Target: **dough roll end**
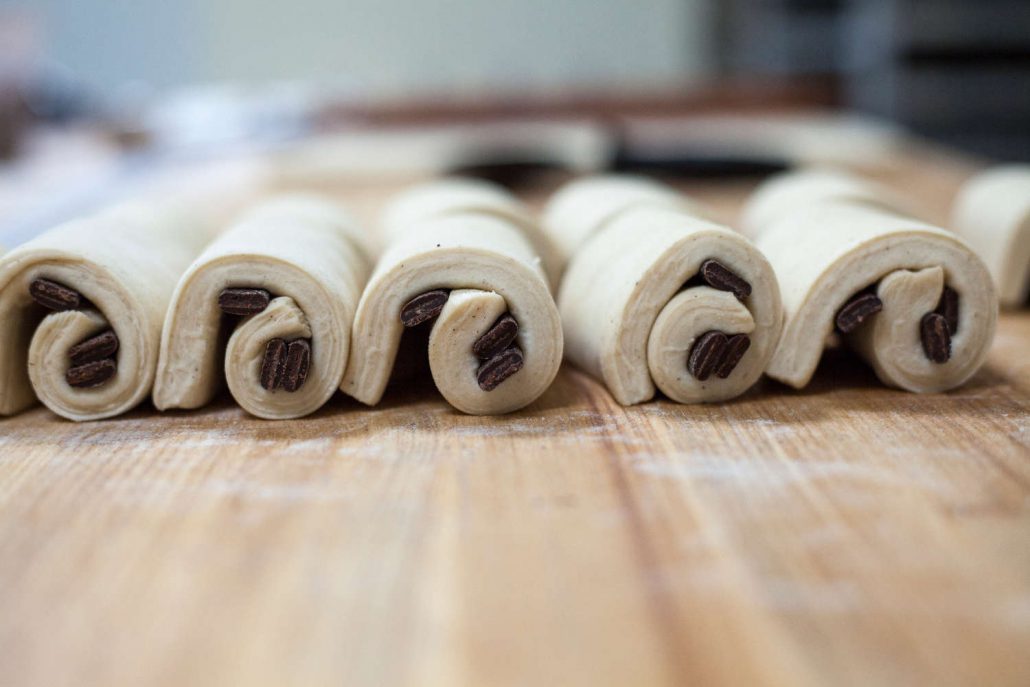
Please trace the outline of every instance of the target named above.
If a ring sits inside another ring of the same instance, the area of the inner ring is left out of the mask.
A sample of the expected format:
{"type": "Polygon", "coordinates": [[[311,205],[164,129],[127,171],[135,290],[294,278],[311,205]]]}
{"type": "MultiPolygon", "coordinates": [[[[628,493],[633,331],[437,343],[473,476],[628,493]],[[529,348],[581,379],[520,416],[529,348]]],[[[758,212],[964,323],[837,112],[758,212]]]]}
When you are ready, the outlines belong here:
{"type": "MultiPolygon", "coordinates": [[[[354,351],[341,389],[366,405],[379,403],[392,375],[415,364],[421,337],[428,340],[428,363],[435,384],[449,404],[468,414],[500,414],[523,408],[543,394],[557,375],[564,349],[561,326],[537,243],[529,238],[520,223],[494,209],[467,203],[466,187],[437,182],[403,193],[386,212],[388,244],[359,303],[353,331],[354,351]],[[402,345],[402,339],[416,346],[402,345]]],[[[489,187],[490,196],[502,200],[523,218],[529,214],[501,189],[489,187]]]]}
{"type": "MultiPolygon", "coordinates": [[[[757,244],[770,261],[779,280],[786,318],[783,334],[767,371],[771,377],[799,389],[809,384],[827,341],[835,333],[863,356],[883,383],[914,392],[940,392],[963,385],[984,363],[995,331],[998,305],[994,289],[985,265],[958,236],[903,215],[890,200],[870,197],[870,187],[861,180],[834,173],[833,184],[818,184],[809,172],[798,183],[786,176],[757,191],[753,202],[780,208],[768,225],[757,227],[757,244]],[[841,188],[852,183],[850,194],[841,188]]],[[[748,207],[744,216],[760,214],[748,207]]]]}
{"type": "Polygon", "coordinates": [[[265,419],[299,418],[320,408],[340,385],[350,351],[350,330],[360,293],[370,271],[369,260],[354,220],[338,205],[315,196],[295,195],[267,200],[243,215],[198,257],[179,281],[165,320],[153,400],[160,410],[199,407],[209,403],[221,385],[222,372],[233,398],[247,412],[265,419]],[[230,331],[226,342],[221,339],[225,330],[230,331]]]}
{"type": "Polygon", "coordinates": [[[162,319],[177,279],[207,237],[206,228],[196,219],[165,204],[139,202],[117,206],[46,232],[0,259],[0,319],[6,324],[0,331],[0,414],[11,414],[31,406],[37,399],[58,415],[73,420],[92,420],[113,417],[138,405],[151,391],[157,362],[162,319]]]}
{"type": "Polygon", "coordinates": [[[1001,305],[1008,307],[1025,306],[1030,298],[1030,165],[1005,165],[989,169],[976,175],[963,186],[956,199],[952,216],[952,228],[973,247],[986,264],[992,275],[1001,305]]]}
{"type": "Polygon", "coordinates": [[[558,299],[567,341],[567,358],[603,381],[617,401],[625,406],[650,400],[658,388],[671,399],[683,403],[722,401],[736,397],[751,387],[761,376],[778,339],[782,318],[778,286],[768,262],[747,239],[692,212],[695,206],[659,184],[634,178],[605,177],[580,180],[559,191],[547,213],[549,230],[581,238],[566,269],[558,299]],[[592,218],[599,226],[584,226],[584,218],[592,218]],[[571,224],[567,226],[560,221],[565,216],[571,224]]]}

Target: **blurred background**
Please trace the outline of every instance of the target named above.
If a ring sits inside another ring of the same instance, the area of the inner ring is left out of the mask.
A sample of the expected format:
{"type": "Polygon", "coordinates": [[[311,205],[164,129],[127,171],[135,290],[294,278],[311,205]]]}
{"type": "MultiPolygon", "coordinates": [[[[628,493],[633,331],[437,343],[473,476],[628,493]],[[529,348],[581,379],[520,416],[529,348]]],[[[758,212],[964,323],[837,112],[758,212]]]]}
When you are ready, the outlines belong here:
{"type": "MultiPolygon", "coordinates": [[[[0,67],[9,111],[20,94],[33,116],[58,117],[127,111],[200,85],[276,90],[280,100],[316,84],[320,95],[344,101],[394,102],[406,100],[594,94],[681,94],[728,79],[793,80],[822,90],[821,101],[890,118],[917,131],[996,158],[1030,160],[1030,3],[1025,0],[590,0],[292,0],[6,0],[0,8],[0,67]]],[[[13,123],[5,122],[9,151],[13,123]]]]}
{"type": "MultiPolygon", "coordinates": [[[[559,163],[581,171],[638,166],[643,158],[656,169],[705,174],[773,171],[800,158],[852,162],[886,146],[901,131],[995,160],[1030,160],[1030,3],[1026,0],[327,0],[5,0],[0,5],[0,160],[46,160],[51,187],[63,189],[61,199],[50,196],[43,210],[76,205],[66,199],[68,179],[55,186],[54,158],[95,183],[97,169],[132,150],[134,165],[175,156],[276,147],[335,132],[400,127],[410,138],[321,142],[318,164],[308,150],[306,172],[422,171],[497,165],[559,163]],[[455,161],[456,139],[411,138],[412,128],[516,120],[590,124],[576,129],[478,130],[474,160],[455,161]]],[[[25,185],[12,185],[10,161],[0,175],[0,217],[25,213],[25,185]]],[[[41,218],[38,202],[28,214],[41,218]]]]}

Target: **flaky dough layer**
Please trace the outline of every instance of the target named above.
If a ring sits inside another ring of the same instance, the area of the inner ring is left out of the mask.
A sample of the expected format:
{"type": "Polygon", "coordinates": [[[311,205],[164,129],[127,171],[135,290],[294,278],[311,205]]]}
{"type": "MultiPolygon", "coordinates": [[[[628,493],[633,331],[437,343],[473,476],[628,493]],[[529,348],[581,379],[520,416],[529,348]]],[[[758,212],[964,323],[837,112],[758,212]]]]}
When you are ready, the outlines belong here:
{"type": "Polygon", "coordinates": [[[404,235],[415,224],[425,220],[459,214],[478,214],[496,217],[516,226],[530,244],[552,288],[556,288],[562,265],[561,255],[551,239],[541,228],[528,209],[515,197],[500,187],[485,181],[456,177],[447,177],[422,184],[408,190],[395,199],[385,210],[382,224],[387,242],[404,235]]]}
{"type": "Polygon", "coordinates": [[[903,214],[912,214],[911,205],[887,188],[875,182],[840,171],[814,168],[777,175],[761,185],[749,198],[743,211],[740,222],[740,231],[754,240],[769,227],[784,216],[817,202],[840,201],[856,202],[871,205],[903,214]]]}
{"type": "Polygon", "coordinates": [[[990,169],[970,179],[959,192],[953,209],[952,228],[972,246],[988,266],[995,283],[1001,304],[1008,307],[1016,307],[1026,304],[1030,294],[1030,165],[1007,165],[990,169]]]}

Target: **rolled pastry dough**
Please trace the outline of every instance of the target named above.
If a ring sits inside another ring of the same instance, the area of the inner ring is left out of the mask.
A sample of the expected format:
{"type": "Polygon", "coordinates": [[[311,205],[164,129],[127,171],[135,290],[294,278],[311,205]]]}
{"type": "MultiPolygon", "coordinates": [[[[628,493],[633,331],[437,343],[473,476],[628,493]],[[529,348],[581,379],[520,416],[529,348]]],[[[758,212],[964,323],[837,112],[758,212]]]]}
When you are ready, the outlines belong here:
{"type": "Polygon", "coordinates": [[[154,378],[163,318],[176,281],[209,236],[208,227],[196,217],[157,203],[131,203],[106,210],[90,217],[66,223],[20,246],[0,259],[0,404],[0,415],[13,414],[31,405],[37,398],[55,413],[73,420],[89,420],[110,417],[134,407],[149,394],[154,378]],[[71,387],[66,380],[69,346],[111,328],[118,338],[117,371],[105,384],[91,388],[71,387]],[[83,295],[91,305],[88,309],[48,313],[29,296],[29,285],[39,278],[61,283],[83,295]]]}
{"type": "Polygon", "coordinates": [[[684,403],[726,400],[745,392],[761,376],[776,344],[783,319],[777,282],[769,263],[749,241],[733,231],[696,216],[693,204],[662,185],[635,178],[602,177],[577,181],[557,193],[546,213],[548,230],[559,236],[572,253],[558,297],[565,332],[567,357],[575,364],[603,381],[619,403],[629,405],[652,399],[656,386],[671,399],[684,403]],[[688,358],[700,338],[710,331],[750,336],[751,346],[725,379],[712,375],[701,381],[688,370],[688,358]],[[752,293],[741,300],[728,291],[694,283],[704,262],[713,258],[750,284],[752,293]]]}
{"type": "Polygon", "coordinates": [[[990,169],[977,175],[967,182],[959,192],[953,209],[952,228],[974,248],[987,265],[995,282],[1001,304],[1012,307],[1024,305],[1030,296],[1030,165],[1006,165],[990,169]]]}
{"type": "Polygon", "coordinates": [[[561,270],[562,262],[560,254],[548,235],[542,230],[529,211],[518,199],[499,186],[480,180],[456,177],[448,177],[425,183],[410,189],[394,200],[385,210],[382,223],[387,243],[408,231],[413,224],[428,219],[462,213],[472,213],[493,216],[515,225],[530,243],[552,288],[556,287],[561,270]]]}
{"type": "Polygon", "coordinates": [[[542,226],[559,252],[562,263],[567,263],[581,246],[594,234],[600,231],[616,216],[639,205],[657,205],[674,209],[679,209],[698,217],[705,217],[704,208],[669,188],[645,178],[629,175],[601,175],[587,177],[568,183],[556,192],[548,202],[543,213],[542,226]]]}
{"type": "Polygon", "coordinates": [[[334,203],[314,196],[295,195],[271,199],[254,208],[203,251],[179,280],[165,320],[153,402],[160,409],[201,407],[211,400],[221,385],[222,368],[232,396],[247,412],[269,420],[301,417],[320,408],[339,386],[348,360],[351,327],[357,303],[371,267],[361,234],[350,216],[334,203]],[[310,339],[311,361],[305,382],[296,391],[266,390],[259,381],[267,343],[275,339],[310,339]],[[220,363],[219,336],[223,315],[217,303],[221,290],[236,287],[266,289],[273,298],[265,310],[242,319],[229,338],[224,352],[224,368],[220,363]]]}
{"type": "Polygon", "coordinates": [[[353,330],[353,350],[342,386],[343,391],[369,406],[379,402],[390,379],[403,329],[399,311],[415,296],[437,289],[451,290],[446,304],[432,326],[429,344],[429,359],[434,382],[449,404],[469,414],[499,414],[522,408],[540,396],[555,378],[562,358],[563,342],[559,316],[536,247],[517,223],[493,210],[434,211],[444,205],[454,187],[448,185],[414,189],[398,198],[386,215],[390,242],[373,273],[359,303],[353,330]],[[472,353],[472,346],[506,310],[517,320],[519,328],[515,343],[524,354],[524,367],[491,391],[481,389],[476,378],[481,361],[472,353]],[[430,199],[432,188],[443,190],[442,199],[430,199]],[[417,207],[432,208],[420,219],[417,207]]]}
{"type": "Polygon", "coordinates": [[[837,170],[812,168],[775,176],[760,186],[748,200],[741,217],[740,228],[744,234],[754,239],[777,220],[803,207],[817,202],[834,201],[850,201],[863,203],[894,211],[901,214],[914,214],[911,203],[893,193],[890,189],[875,182],[837,170]]]}
{"type": "Polygon", "coordinates": [[[938,392],[960,386],[982,366],[994,334],[998,309],[995,293],[984,263],[956,235],[886,209],[890,201],[872,202],[858,193],[846,196],[790,193],[791,200],[802,204],[791,209],[789,202],[777,197],[777,191],[798,190],[789,177],[768,182],[771,187],[759,189],[745,210],[745,217],[764,217],[751,204],[780,207],[767,227],[753,226],[757,244],[770,261],[779,280],[786,320],[783,333],[766,373],[796,388],[804,387],[812,378],[828,336],[834,329],[835,315],[855,294],[872,287],[883,307],[845,338],[869,362],[883,383],[915,392],[938,392]],[[947,285],[959,295],[958,324],[950,339],[950,358],[942,364],[930,360],[921,338],[921,318],[937,309],[947,285]]]}

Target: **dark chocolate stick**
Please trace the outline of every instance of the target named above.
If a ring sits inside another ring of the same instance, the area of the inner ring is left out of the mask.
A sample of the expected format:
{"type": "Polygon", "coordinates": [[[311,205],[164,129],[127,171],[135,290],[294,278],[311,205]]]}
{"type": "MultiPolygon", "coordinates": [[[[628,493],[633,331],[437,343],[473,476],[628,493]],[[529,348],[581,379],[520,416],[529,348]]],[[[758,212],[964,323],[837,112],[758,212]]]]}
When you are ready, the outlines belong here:
{"type": "Polygon", "coordinates": [[[845,334],[853,331],[870,316],[882,310],[883,303],[874,293],[862,292],[850,298],[838,312],[835,318],[836,329],[845,334]]]}
{"type": "Polygon", "coordinates": [[[256,288],[241,287],[237,288],[226,288],[219,293],[218,304],[221,310],[226,314],[238,316],[247,316],[259,313],[267,308],[271,299],[271,295],[267,290],[256,288]]]}
{"type": "Polygon", "coordinates": [[[58,311],[76,310],[85,306],[86,301],[80,293],[62,284],[46,279],[40,278],[31,282],[29,286],[29,294],[35,302],[51,310],[58,311]]]}
{"type": "Polygon", "coordinates": [[[516,345],[502,351],[483,363],[478,369],[477,380],[480,388],[488,392],[493,390],[504,381],[522,369],[524,362],[524,354],[516,345]]]}
{"type": "Polygon", "coordinates": [[[112,378],[118,368],[114,359],[108,358],[72,367],[66,372],[65,379],[70,386],[77,388],[90,388],[100,386],[112,378]]]}
{"type": "Polygon", "coordinates": [[[72,365],[77,366],[114,356],[119,347],[119,341],[114,331],[109,329],[99,334],[84,340],[69,349],[68,354],[72,365]]]}
{"type": "Polygon", "coordinates": [[[405,327],[413,327],[428,321],[438,316],[449,298],[449,291],[440,289],[430,291],[417,295],[406,303],[401,309],[400,318],[405,327]]]}
{"type": "Polygon", "coordinates": [[[506,348],[515,340],[519,329],[517,320],[507,313],[498,319],[496,323],[473,344],[473,353],[482,360],[487,360],[506,348]]]}
{"type": "Polygon", "coordinates": [[[710,286],[720,290],[732,292],[740,301],[746,298],[752,293],[752,285],[721,263],[713,259],[708,259],[701,264],[700,273],[703,280],[710,286]]]}
{"type": "Polygon", "coordinates": [[[719,365],[723,357],[728,341],[724,333],[713,330],[701,335],[695,342],[688,356],[687,369],[690,374],[700,381],[706,381],[719,365]]]}

